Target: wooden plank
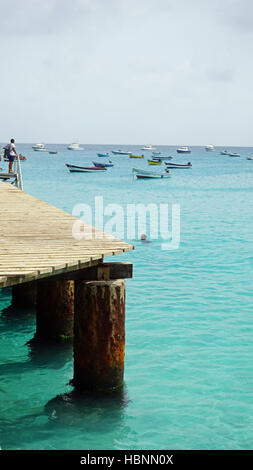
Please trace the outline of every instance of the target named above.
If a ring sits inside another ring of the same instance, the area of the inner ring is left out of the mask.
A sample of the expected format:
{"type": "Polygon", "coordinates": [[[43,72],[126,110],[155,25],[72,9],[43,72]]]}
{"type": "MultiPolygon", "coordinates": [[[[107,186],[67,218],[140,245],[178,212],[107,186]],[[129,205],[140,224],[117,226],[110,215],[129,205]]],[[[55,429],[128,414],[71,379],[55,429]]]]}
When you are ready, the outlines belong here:
{"type": "MultiPolygon", "coordinates": [[[[0,287],[18,284],[30,280],[42,279],[48,276],[63,275],[82,269],[100,264],[106,256],[112,256],[132,250],[133,246],[87,224],[83,224],[86,237],[81,240],[74,239],[72,233],[73,223],[79,220],[71,215],[47,203],[27,194],[13,186],[7,183],[0,182],[0,287]]],[[[101,267],[99,276],[108,276],[108,265],[106,274],[101,267]]],[[[113,271],[111,267],[110,276],[113,271]]]]}

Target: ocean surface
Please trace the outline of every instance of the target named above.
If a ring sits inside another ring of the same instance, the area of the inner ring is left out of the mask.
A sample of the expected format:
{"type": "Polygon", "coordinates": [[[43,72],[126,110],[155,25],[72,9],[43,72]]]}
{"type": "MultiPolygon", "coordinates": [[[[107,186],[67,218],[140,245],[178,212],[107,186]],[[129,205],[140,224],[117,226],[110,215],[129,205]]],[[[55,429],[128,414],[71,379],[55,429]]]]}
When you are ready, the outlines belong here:
{"type": "MultiPolygon", "coordinates": [[[[173,162],[192,162],[192,169],[172,170],[171,178],[164,180],[133,180],[132,167],[151,169],[146,162],[151,152],[145,152],[145,160],[133,160],[125,156],[109,156],[116,166],[100,174],[70,174],[64,163],[89,165],[94,161],[103,161],[96,156],[97,152],[110,151],[120,145],[103,146],[85,145],[85,152],[68,152],[66,145],[49,145],[50,149],[59,151],[57,155],[33,151],[30,145],[17,145],[17,149],[28,158],[22,165],[25,191],[71,213],[76,203],[87,204],[94,210],[96,197],[102,196],[105,207],[113,203],[121,206],[125,217],[128,204],[168,204],[170,223],[172,204],[179,204],[181,211],[180,245],[176,250],[161,250],[161,236],[147,244],[140,242],[138,233],[132,239],[128,239],[124,220],[122,232],[125,239],[136,246],[134,251],[116,257],[115,261],[129,261],[134,263],[134,278],[127,281],[126,341],[125,383],[123,391],[113,396],[84,396],[77,394],[69,383],[73,376],[72,345],[58,345],[30,347],[27,343],[35,333],[35,314],[33,310],[18,311],[10,308],[11,294],[9,288],[0,291],[0,446],[4,449],[196,449],[253,449],[253,308],[252,304],[253,280],[253,162],[245,158],[253,153],[253,148],[232,148],[242,156],[235,158],[220,155],[220,148],[215,152],[206,152],[204,147],[192,147],[191,155],[177,155],[174,147],[157,147],[164,155],[173,155],[173,162]]],[[[138,154],[143,153],[139,146],[119,146],[138,154]]],[[[0,161],[0,166],[6,168],[7,164],[0,161]]]]}

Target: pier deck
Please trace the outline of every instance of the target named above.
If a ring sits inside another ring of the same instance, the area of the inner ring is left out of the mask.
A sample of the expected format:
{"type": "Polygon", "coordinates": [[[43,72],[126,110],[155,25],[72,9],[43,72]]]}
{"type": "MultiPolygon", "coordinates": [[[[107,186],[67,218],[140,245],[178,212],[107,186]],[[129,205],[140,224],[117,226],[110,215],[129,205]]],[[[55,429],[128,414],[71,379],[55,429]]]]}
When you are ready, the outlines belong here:
{"type": "Polygon", "coordinates": [[[133,246],[86,224],[83,232],[88,235],[93,233],[92,239],[76,240],[72,234],[73,223],[78,219],[69,214],[18,189],[7,183],[0,182],[0,288],[14,285],[55,275],[59,275],[79,270],[86,267],[98,265],[106,257],[132,250],[133,246]]]}

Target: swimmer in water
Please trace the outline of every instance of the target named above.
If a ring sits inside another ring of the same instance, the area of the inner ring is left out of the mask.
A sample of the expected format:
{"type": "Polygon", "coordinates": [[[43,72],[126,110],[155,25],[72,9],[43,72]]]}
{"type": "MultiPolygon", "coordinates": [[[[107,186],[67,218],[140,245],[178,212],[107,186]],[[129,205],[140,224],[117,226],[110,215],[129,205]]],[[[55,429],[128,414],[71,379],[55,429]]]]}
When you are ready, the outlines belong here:
{"type": "Polygon", "coordinates": [[[150,243],[150,241],[148,240],[146,235],[144,234],[142,234],[141,237],[141,241],[144,243],[150,243]]]}

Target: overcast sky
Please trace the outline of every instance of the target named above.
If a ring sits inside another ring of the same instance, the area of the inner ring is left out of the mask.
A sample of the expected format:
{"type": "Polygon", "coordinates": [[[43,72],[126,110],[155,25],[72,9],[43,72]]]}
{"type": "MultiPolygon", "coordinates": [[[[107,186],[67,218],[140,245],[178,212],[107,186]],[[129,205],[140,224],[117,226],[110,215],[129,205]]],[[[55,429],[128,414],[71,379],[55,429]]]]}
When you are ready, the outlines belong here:
{"type": "Polygon", "coordinates": [[[253,146],[252,118],[253,102],[253,72],[252,51],[253,29],[253,0],[42,0],[0,0],[1,27],[0,32],[1,70],[0,76],[1,114],[0,141],[4,142],[14,135],[18,142],[45,142],[68,143],[77,140],[82,143],[91,143],[203,145],[207,144],[253,146]]]}

